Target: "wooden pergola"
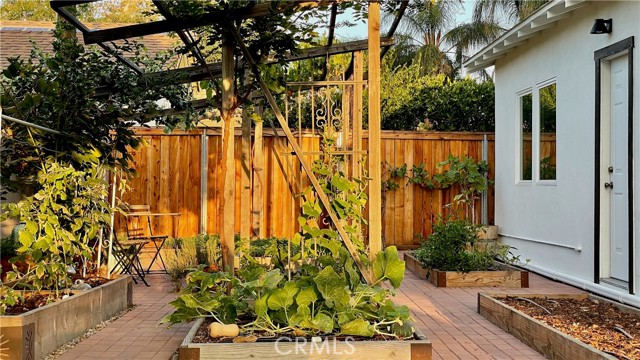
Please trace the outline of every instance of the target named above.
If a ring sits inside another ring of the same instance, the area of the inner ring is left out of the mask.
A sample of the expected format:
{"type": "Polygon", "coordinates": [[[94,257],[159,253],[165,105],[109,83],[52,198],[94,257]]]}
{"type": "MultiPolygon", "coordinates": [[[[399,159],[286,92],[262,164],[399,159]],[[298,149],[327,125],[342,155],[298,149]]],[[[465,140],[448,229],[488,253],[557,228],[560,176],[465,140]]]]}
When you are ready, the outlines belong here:
{"type": "MultiPolygon", "coordinates": [[[[234,70],[238,67],[245,67],[251,70],[287,139],[316,192],[318,198],[327,212],[343,242],[357,264],[364,279],[370,283],[372,278],[363,265],[354,245],[350,240],[319,183],[310,163],[305,157],[274,97],[258,70],[257,62],[248,50],[235,25],[235,20],[256,18],[272,14],[276,11],[302,11],[316,7],[327,7],[330,13],[328,41],[326,46],[303,49],[287,57],[287,62],[322,57],[327,59],[322,75],[322,81],[327,77],[328,56],[346,53],[355,53],[344,78],[354,75],[354,68],[362,67],[362,51],[368,49],[368,119],[369,139],[367,152],[369,184],[368,229],[369,258],[373,260],[382,247],[381,218],[381,163],[380,140],[380,59],[394,42],[392,38],[409,1],[401,1],[395,18],[386,37],[380,37],[380,2],[368,1],[368,40],[333,44],[339,0],[285,1],[274,3],[264,2],[228,11],[212,11],[196,17],[175,17],[162,0],[152,0],[164,19],[145,23],[100,30],[91,30],[75,17],[66,7],[99,1],[87,0],[49,1],[53,9],[82,33],[85,44],[96,44],[115,56],[139,75],[142,82],[146,78],[168,73],[180,73],[183,84],[217,77],[222,79],[221,113],[224,123],[222,143],[223,160],[221,173],[223,193],[218,215],[235,213],[234,143],[233,138],[234,122],[232,118],[234,107],[234,70]],[[117,53],[109,42],[174,31],[190,51],[198,64],[193,66],[170,70],[160,73],[147,73],[127,58],[117,53]],[[211,25],[224,26],[228,31],[222,42],[222,60],[218,63],[208,63],[188,30],[211,25]],[[237,45],[242,52],[245,61],[235,61],[234,51],[237,45]]],[[[220,236],[223,255],[223,268],[233,272],[234,254],[234,215],[225,218],[220,236]]],[[[248,154],[245,143],[250,144],[251,122],[243,119],[242,132],[243,155],[248,154]]],[[[196,108],[207,107],[208,101],[196,100],[192,105],[196,108]]],[[[112,90],[105,88],[98,91],[97,96],[107,96],[112,90]]],[[[353,134],[355,140],[362,141],[362,132],[353,134]]],[[[276,63],[276,59],[261,59],[266,63],[276,63]]]]}

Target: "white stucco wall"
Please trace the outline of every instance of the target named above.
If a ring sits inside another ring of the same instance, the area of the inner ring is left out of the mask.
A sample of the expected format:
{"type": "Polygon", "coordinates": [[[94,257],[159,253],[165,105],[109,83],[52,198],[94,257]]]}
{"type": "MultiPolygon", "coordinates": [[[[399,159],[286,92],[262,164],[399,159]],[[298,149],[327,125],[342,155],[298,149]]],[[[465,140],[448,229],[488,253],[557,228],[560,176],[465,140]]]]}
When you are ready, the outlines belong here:
{"type": "MultiPolygon", "coordinates": [[[[636,229],[640,224],[640,167],[640,61],[638,45],[640,41],[640,2],[634,1],[619,2],[597,1],[575,11],[571,16],[562,20],[496,61],[495,74],[496,96],[496,221],[502,234],[545,242],[555,243],[581,249],[581,251],[503,236],[502,241],[517,248],[522,257],[531,259],[531,264],[537,267],[591,282],[594,276],[594,174],[595,74],[594,51],[635,35],[634,62],[634,95],[635,187],[636,229]],[[516,156],[519,145],[516,134],[519,130],[519,107],[517,93],[555,76],[557,87],[557,183],[553,186],[544,186],[539,183],[517,184],[518,169],[516,156]],[[613,33],[606,35],[591,35],[589,32],[595,18],[613,19],[613,33]]],[[[636,265],[636,292],[640,293],[640,267],[636,265]]],[[[636,241],[636,263],[640,262],[640,241],[636,241]]]]}

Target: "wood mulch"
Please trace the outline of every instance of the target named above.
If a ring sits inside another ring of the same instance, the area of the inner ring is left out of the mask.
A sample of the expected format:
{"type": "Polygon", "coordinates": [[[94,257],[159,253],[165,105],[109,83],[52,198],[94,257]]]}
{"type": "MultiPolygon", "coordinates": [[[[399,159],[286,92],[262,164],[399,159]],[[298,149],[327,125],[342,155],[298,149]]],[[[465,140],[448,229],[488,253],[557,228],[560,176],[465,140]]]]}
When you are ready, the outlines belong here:
{"type": "Polygon", "coordinates": [[[499,299],[508,305],[573,337],[602,351],[622,359],[640,359],[640,318],[633,314],[621,312],[618,308],[611,304],[594,300],[530,298],[531,302],[522,298],[508,296],[503,299],[499,299]]]}

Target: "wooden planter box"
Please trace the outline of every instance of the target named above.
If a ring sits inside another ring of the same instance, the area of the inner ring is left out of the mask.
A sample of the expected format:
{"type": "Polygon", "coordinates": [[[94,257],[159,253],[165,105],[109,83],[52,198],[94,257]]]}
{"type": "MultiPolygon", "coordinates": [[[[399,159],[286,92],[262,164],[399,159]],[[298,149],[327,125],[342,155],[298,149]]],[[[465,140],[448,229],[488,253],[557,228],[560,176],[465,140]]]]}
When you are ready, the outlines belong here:
{"type": "Polygon", "coordinates": [[[404,253],[404,259],[406,264],[406,268],[417,276],[422,279],[428,279],[435,287],[496,287],[525,288],[529,288],[529,273],[511,266],[503,265],[510,270],[498,271],[474,271],[466,273],[450,271],[431,270],[423,268],[422,264],[413,256],[408,253],[404,253]]]}
{"type": "Polygon", "coordinates": [[[74,295],[20,315],[0,316],[0,333],[2,337],[0,342],[9,340],[3,347],[7,350],[8,359],[23,360],[41,359],[61,346],[82,335],[88,330],[116,315],[132,305],[132,281],[129,275],[121,277],[95,288],[84,291],[71,291],[74,295]]]}
{"type": "MultiPolygon", "coordinates": [[[[507,305],[496,299],[507,296],[502,295],[478,293],[478,313],[494,324],[517,338],[549,359],[573,360],[578,359],[584,360],[607,359],[618,359],[570,336],[507,305]]],[[[555,299],[564,298],[580,299],[591,298],[600,301],[608,301],[601,298],[583,294],[564,295],[560,294],[508,294],[514,296],[527,298],[540,297],[555,299]]]]}
{"type": "Polygon", "coordinates": [[[331,359],[335,360],[350,359],[384,360],[393,359],[432,360],[432,345],[421,332],[415,331],[415,340],[393,341],[355,341],[347,342],[328,340],[324,342],[314,343],[302,339],[297,343],[293,341],[242,343],[192,343],[193,338],[204,319],[198,319],[179,348],[179,360],[202,360],[207,359],[214,360],[247,359],[251,358],[260,359],[331,359]]]}

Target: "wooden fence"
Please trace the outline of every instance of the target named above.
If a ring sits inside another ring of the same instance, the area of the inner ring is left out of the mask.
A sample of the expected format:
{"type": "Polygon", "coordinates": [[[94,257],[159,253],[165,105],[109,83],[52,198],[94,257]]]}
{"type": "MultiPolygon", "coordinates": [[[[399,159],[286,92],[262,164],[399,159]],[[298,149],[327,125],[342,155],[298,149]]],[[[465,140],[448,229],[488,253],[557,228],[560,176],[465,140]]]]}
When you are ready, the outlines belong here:
{"type": "MultiPolygon", "coordinates": [[[[200,232],[219,233],[223,219],[217,211],[220,192],[217,175],[221,160],[221,135],[215,130],[197,130],[165,134],[159,130],[141,129],[136,132],[149,144],[133,152],[133,166],[138,174],[129,180],[130,189],[122,199],[129,204],[149,204],[153,212],[179,212],[180,216],[174,220],[157,218],[152,221],[153,231],[178,236],[191,236],[200,232]],[[201,173],[206,168],[206,177],[201,173]],[[204,147],[208,153],[201,153],[204,147]]],[[[262,209],[252,209],[252,201],[241,202],[241,192],[252,188],[242,189],[240,179],[243,171],[252,171],[243,167],[241,159],[241,138],[239,130],[236,134],[236,232],[240,232],[240,223],[251,224],[251,221],[241,222],[242,217],[258,217],[259,229],[254,235],[262,237],[269,236],[290,237],[297,231],[300,200],[297,194],[309,184],[285,139],[265,130],[264,137],[264,166],[262,180],[262,209]]],[[[446,159],[450,154],[481,159],[484,139],[492,178],[494,170],[494,134],[472,133],[431,133],[382,131],[382,160],[394,166],[424,164],[431,175],[435,172],[437,163],[446,159]]],[[[456,193],[456,189],[440,190],[426,190],[399,178],[399,188],[385,193],[383,201],[383,231],[385,245],[395,245],[401,248],[410,248],[418,245],[417,234],[428,235],[432,230],[432,225],[443,212],[443,206],[451,202],[456,193]]],[[[320,138],[308,134],[301,141],[302,151],[318,151],[320,138]]],[[[493,224],[493,188],[488,193],[488,222],[493,224]]],[[[122,219],[119,215],[116,224],[120,232],[123,228],[122,219]]],[[[480,205],[478,201],[476,216],[480,220],[480,205]]],[[[366,131],[363,142],[367,145],[366,131]]]]}

